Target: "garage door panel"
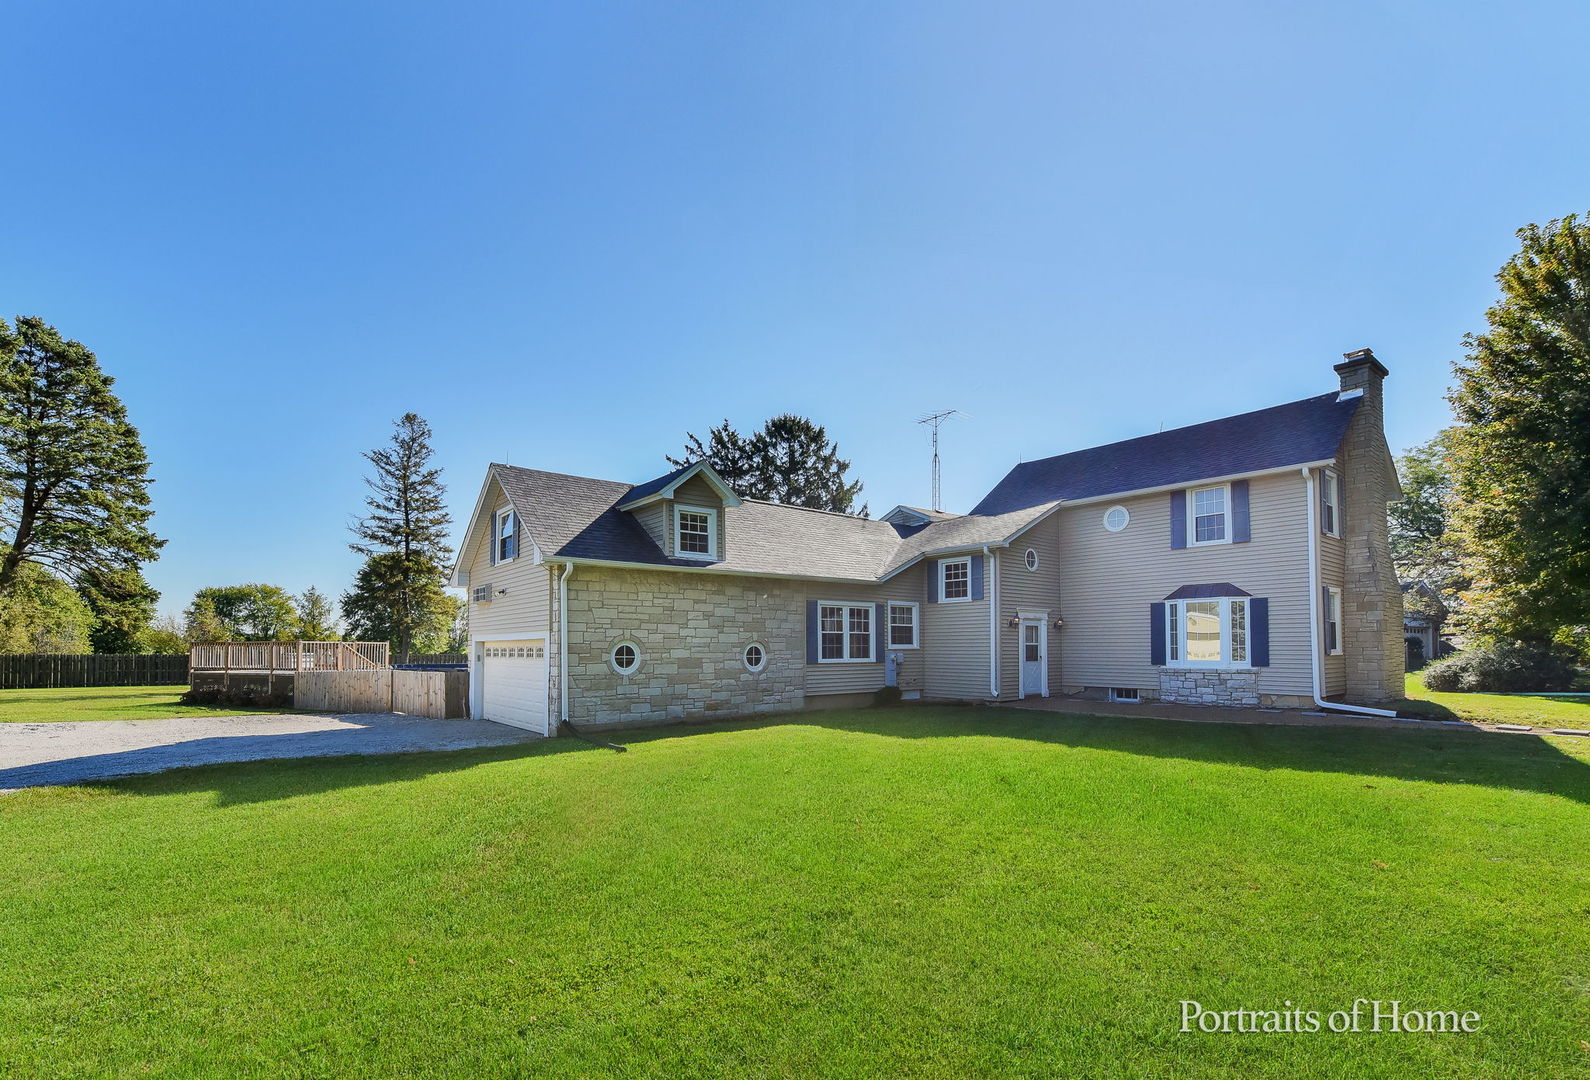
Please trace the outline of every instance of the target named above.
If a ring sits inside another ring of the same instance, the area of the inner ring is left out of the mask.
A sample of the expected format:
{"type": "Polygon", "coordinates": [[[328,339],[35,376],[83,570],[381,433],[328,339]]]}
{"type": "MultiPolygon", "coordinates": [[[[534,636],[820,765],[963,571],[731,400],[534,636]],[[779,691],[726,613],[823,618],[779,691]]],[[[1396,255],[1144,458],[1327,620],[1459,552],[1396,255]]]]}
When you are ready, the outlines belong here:
{"type": "Polygon", "coordinates": [[[481,642],[482,688],[482,713],[485,719],[542,733],[547,733],[547,664],[545,640],[537,638],[481,642]]]}

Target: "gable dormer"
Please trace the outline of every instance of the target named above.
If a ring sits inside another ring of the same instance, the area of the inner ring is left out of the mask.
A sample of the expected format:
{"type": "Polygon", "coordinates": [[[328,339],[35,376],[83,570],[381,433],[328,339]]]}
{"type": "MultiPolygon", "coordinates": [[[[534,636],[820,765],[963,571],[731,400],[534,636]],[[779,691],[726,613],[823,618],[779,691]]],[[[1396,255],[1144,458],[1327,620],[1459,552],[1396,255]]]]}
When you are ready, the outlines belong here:
{"type": "Polygon", "coordinates": [[[630,490],[618,504],[617,509],[632,514],[668,557],[709,563],[721,561],[727,556],[727,509],[741,505],[741,499],[707,462],[689,464],[630,490]]]}

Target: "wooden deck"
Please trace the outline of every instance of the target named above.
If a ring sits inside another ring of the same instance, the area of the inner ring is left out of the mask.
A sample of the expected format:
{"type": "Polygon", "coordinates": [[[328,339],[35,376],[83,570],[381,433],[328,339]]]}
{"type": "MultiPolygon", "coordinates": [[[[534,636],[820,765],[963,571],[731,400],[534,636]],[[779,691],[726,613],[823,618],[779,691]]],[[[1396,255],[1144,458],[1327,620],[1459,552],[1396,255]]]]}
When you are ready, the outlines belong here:
{"type": "Polygon", "coordinates": [[[286,641],[282,642],[238,642],[196,645],[190,649],[189,674],[198,672],[288,674],[310,671],[375,671],[388,669],[390,648],[388,642],[333,642],[286,641]]]}

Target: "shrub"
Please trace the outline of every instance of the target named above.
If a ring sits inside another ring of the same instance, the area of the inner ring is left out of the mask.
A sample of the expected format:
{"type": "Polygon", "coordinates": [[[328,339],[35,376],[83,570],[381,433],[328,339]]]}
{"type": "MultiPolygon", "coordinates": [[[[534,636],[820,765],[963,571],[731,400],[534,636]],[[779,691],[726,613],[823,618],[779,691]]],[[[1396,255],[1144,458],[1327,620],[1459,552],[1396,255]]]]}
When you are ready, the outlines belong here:
{"type": "Polygon", "coordinates": [[[1577,675],[1576,658],[1573,650],[1556,645],[1509,642],[1498,642],[1465,650],[1430,664],[1423,669],[1422,678],[1427,689],[1439,692],[1565,691],[1572,689],[1577,675]]]}
{"type": "Polygon", "coordinates": [[[252,688],[223,689],[219,688],[189,689],[180,699],[181,704],[207,706],[237,706],[253,708],[290,708],[293,703],[292,694],[272,693],[252,688]]]}

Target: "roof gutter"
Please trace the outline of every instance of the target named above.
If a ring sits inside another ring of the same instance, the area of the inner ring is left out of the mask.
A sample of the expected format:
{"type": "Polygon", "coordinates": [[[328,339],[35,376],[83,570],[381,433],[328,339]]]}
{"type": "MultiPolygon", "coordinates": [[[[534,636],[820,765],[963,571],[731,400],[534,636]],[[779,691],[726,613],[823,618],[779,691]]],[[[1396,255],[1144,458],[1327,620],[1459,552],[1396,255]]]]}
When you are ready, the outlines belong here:
{"type": "Polygon", "coordinates": [[[1319,709],[1396,719],[1397,712],[1367,707],[1326,701],[1322,693],[1319,602],[1320,594],[1318,551],[1318,528],[1316,519],[1317,507],[1312,466],[1302,466],[1301,472],[1305,481],[1307,505],[1308,565],[1310,629],[1310,647],[1313,701],[1319,709]]]}
{"type": "Polygon", "coordinates": [[[667,563],[655,563],[570,557],[556,557],[555,561],[565,566],[585,565],[664,572],[702,573],[723,576],[732,576],[802,581],[812,581],[853,585],[873,585],[884,579],[868,577],[845,578],[810,575],[784,574],[775,572],[725,569],[710,565],[694,566],[684,566],[667,563]]]}

